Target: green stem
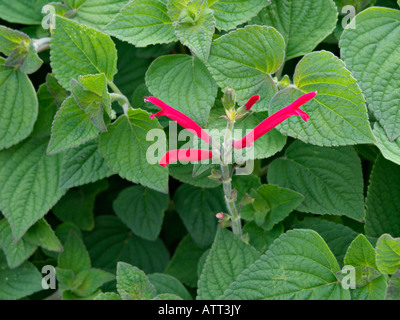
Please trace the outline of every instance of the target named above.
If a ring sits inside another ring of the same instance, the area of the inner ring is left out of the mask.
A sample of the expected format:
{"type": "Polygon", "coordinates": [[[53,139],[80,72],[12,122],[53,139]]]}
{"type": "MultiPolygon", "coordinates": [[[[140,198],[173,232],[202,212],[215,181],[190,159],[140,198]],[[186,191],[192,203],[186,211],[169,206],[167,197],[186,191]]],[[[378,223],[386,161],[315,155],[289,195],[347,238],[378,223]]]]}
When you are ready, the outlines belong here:
{"type": "Polygon", "coordinates": [[[231,158],[232,152],[232,133],[234,126],[234,121],[229,121],[228,123],[222,152],[221,153],[221,168],[223,188],[226,202],[229,213],[231,217],[231,224],[233,233],[240,238],[243,239],[242,227],[239,213],[236,207],[233,190],[232,189],[232,176],[228,164],[232,161],[228,161],[227,157],[231,158]]]}
{"type": "Polygon", "coordinates": [[[128,99],[119,89],[113,82],[108,82],[109,87],[115,92],[110,94],[112,101],[117,101],[123,109],[125,116],[131,106],[129,101],[128,99]]]}
{"type": "Polygon", "coordinates": [[[38,39],[34,39],[33,42],[34,47],[37,53],[42,52],[42,51],[50,49],[50,45],[51,39],[50,37],[43,37],[45,38],[38,39]]]}

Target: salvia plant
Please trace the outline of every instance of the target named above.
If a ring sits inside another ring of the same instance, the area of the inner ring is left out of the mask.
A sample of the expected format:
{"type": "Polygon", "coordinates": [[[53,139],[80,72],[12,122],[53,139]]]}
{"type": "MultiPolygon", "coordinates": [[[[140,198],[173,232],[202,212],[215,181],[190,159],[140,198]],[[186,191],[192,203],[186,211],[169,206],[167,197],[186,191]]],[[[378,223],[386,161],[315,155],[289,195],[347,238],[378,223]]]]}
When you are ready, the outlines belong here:
{"type": "Polygon", "coordinates": [[[400,0],[89,0],[0,0],[0,299],[127,300],[245,300],[271,299],[400,300],[400,0]]]}

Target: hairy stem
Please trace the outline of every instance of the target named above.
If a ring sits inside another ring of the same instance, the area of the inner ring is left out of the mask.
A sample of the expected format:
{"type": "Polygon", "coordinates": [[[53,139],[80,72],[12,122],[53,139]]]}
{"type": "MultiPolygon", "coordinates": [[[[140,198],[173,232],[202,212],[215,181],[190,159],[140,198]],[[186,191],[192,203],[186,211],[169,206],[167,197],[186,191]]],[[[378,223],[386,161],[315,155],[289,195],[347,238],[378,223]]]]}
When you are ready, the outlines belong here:
{"type": "Polygon", "coordinates": [[[43,37],[45,38],[37,39],[33,40],[33,44],[35,49],[37,53],[42,52],[42,51],[50,49],[50,45],[51,39],[50,37],[43,37]]]}
{"type": "Polygon", "coordinates": [[[231,224],[233,233],[237,236],[242,239],[243,238],[241,221],[239,213],[236,207],[233,190],[232,189],[232,175],[228,165],[231,161],[232,153],[232,133],[234,126],[234,121],[229,120],[224,141],[223,149],[221,152],[221,168],[223,188],[226,202],[229,213],[231,217],[231,224]]]}
{"type": "Polygon", "coordinates": [[[110,94],[112,101],[117,101],[123,109],[125,116],[131,106],[129,101],[128,99],[119,89],[113,82],[108,82],[109,87],[115,92],[110,94]]]}

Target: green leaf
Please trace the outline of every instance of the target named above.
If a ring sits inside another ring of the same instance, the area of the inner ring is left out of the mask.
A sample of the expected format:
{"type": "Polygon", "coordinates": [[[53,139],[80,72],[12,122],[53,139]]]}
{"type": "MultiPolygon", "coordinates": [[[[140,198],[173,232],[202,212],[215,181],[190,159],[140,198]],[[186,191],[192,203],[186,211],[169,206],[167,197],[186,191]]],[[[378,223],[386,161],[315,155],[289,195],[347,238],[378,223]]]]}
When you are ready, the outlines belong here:
{"type": "Polygon", "coordinates": [[[322,237],[337,259],[340,265],[343,266],[343,261],[347,250],[352,241],[356,238],[358,234],[350,228],[341,224],[326,220],[321,218],[313,217],[307,217],[302,221],[294,224],[292,228],[307,229],[311,229],[315,231],[322,237]]]}
{"type": "Polygon", "coordinates": [[[204,61],[207,61],[210,51],[212,39],[215,29],[216,22],[214,17],[213,10],[205,7],[206,2],[203,2],[194,0],[189,2],[187,10],[189,15],[191,14],[195,15],[194,20],[190,18],[188,22],[180,19],[174,23],[175,32],[181,43],[185,45],[200,59],[204,61]]]}
{"type": "Polygon", "coordinates": [[[79,9],[84,3],[88,1],[89,0],[64,0],[65,4],[71,9],[79,9]]]}
{"type": "Polygon", "coordinates": [[[340,270],[337,261],[322,238],[313,230],[292,230],[279,237],[261,258],[244,270],[225,292],[222,298],[235,300],[240,299],[270,299],[345,300],[350,299],[350,294],[348,290],[344,290],[336,278],[336,273],[340,270]],[[293,256],[297,257],[294,264],[293,256]]]}
{"type": "Polygon", "coordinates": [[[297,207],[297,211],[321,214],[344,215],[356,220],[362,220],[364,215],[363,179],[361,166],[361,162],[356,153],[351,147],[323,148],[304,144],[299,141],[295,141],[288,147],[284,158],[274,160],[269,167],[268,176],[269,183],[278,185],[301,193],[305,196],[305,200],[297,207]]]}
{"type": "Polygon", "coordinates": [[[388,274],[394,274],[399,267],[400,269],[400,238],[394,238],[387,234],[383,234],[378,240],[376,247],[376,263],[378,268],[380,272],[388,274]]]}
{"type": "Polygon", "coordinates": [[[46,90],[53,98],[54,96],[54,103],[58,106],[60,106],[69,95],[69,94],[59,83],[53,74],[49,73],[46,77],[46,86],[47,90],[46,90]]]}
{"type": "Polygon", "coordinates": [[[219,30],[229,30],[235,28],[236,26],[246,22],[259,13],[260,10],[270,4],[266,1],[262,0],[241,0],[233,2],[228,0],[211,0],[207,2],[212,10],[213,9],[214,13],[217,23],[216,25],[219,30]]]}
{"type": "Polygon", "coordinates": [[[15,300],[20,299],[39,291],[42,290],[41,281],[42,283],[42,276],[32,263],[26,262],[17,268],[13,269],[9,269],[3,254],[0,251],[0,300],[15,300]]]}
{"type": "Polygon", "coordinates": [[[165,274],[157,273],[148,275],[148,277],[153,286],[155,287],[157,294],[173,294],[185,300],[191,300],[193,299],[189,292],[179,280],[169,275],[165,274]]]}
{"type": "Polygon", "coordinates": [[[278,224],[271,230],[267,231],[263,228],[259,226],[254,222],[249,222],[244,225],[243,230],[243,234],[248,234],[249,238],[249,242],[254,248],[263,253],[267,250],[267,249],[274,241],[276,239],[284,232],[284,228],[282,224],[278,224]]]}
{"type": "Polygon", "coordinates": [[[104,271],[99,269],[92,268],[85,270],[81,271],[76,277],[74,281],[75,283],[79,283],[79,285],[72,289],[72,293],[78,296],[83,297],[89,296],[93,294],[96,290],[104,284],[111,281],[115,279],[114,274],[110,273],[104,271]]]}
{"type": "Polygon", "coordinates": [[[194,166],[190,163],[185,165],[180,163],[169,165],[169,174],[174,178],[184,183],[191,184],[191,185],[203,188],[215,188],[222,184],[214,181],[213,181],[208,178],[209,174],[207,171],[193,178],[193,170],[194,166]]]}
{"type": "Polygon", "coordinates": [[[277,29],[284,37],[286,44],[286,60],[296,57],[304,55],[314,50],[319,43],[332,33],[336,26],[338,12],[334,2],[331,0],[321,0],[313,1],[311,5],[310,0],[272,0],[271,5],[265,8],[254,18],[250,22],[250,24],[263,25],[271,26],[277,29]]]}
{"type": "Polygon", "coordinates": [[[58,111],[54,119],[52,128],[51,139],[47,150],[48,154],[55,154],[81,145],[87,142],[87,141],[95,139],[99,133],[99,129],[91,122],[91,116],[81,109],[72,96],[71,96],[63,102],[61,107],[58,111]]]}
{"type": "Polygon", "coordinates": [[[373,132],[377,140],[376,146],[379,148],[385,158],[397,164],[398,165],[400,165],[400,138],[398,138],[392,142],[389,139],[381,125],[377,122],[374,124],[374,128],[373,132]]]}
{"type": "Polygon", "coordinates": [[[212,45],[210,55],[208,62],[210,71],[216,81],[221,88],[230,87],[235,89],[237,98],[239,104],[244,105],[250,97],[256,94],[260,94],[261,98],[259,102],[252,108],[256,111],[263,111],[267,110],[270,100],[277,91],[276,86],[271,76],[271,74],[276,72],[282,64],[285,56],[285,45],[283,37],[273,28],[260,26],[247,26],[244,28],[238,29],[215,40],[212,45]]]}
{"type": "Polygon", "coordinates": [[[33,25],[40,24],[44,17],[41,12],[43,6],[50,2],[48,0],[22,0],[16,1],[0,0],[0,18],[9,22],[22,24],[33,25]]]}
{"type": "Polygon", "coordinates": [[[141,186],[133,186],[123,190],[113,202],[113,208],[118,217],[138,236],[151,241],[156,240],[161,230],[165,211],[166,211],[169,205],[169,196],[141,186]]]}
{"type": "Polygon", "coordinates": [[[138,183],[158,191],[166,193],[168,188],[168,169],[161,166],[158,163],[150,164],[147,158],[148,148],[154,144],[146,139],[148,132],[153,129],[161,129],[161,127],[156,119],[151,120],[148,113],[140,109],[134,110],[130,109],[127,114],[120,117],[108,128],[108,132],[100,134],[100,152],[104,157],[111,169],[122,177],[133,182],[138,183]]]}
{"type": "Polygon", "coordinates": [[[106,180],[103,180],[96,183],[90,184],[74,189],[69,190],[67,194],[57,203],[53,209],[54,214],[63,222],[69,222],[73,223],[81,229],[91,231],[94,227],[94,211],[96,196],[108,188],[108,184],[106,180]]]}
{"type": "Polygon", "coordinates": [[[348,29],[344,30],[339,44],[341,49],[341,56],[358,81],[367,102],[369,109],[374,115],[384,129],[391,142],[400,136],[400,123],[396,120],[400,115],[400,110],[398,106],[400,103],[400,94],[397,89],[400,85],[400,76],[396,69],[393,67],[400,58],[400,10],[385,8],[374,7],[365,10],[356,16],[356,22],[357,24],[355,29],[348,29]]]}
{"type": "Polygon", "coordinates": [[[102,30],[120,11],[130,0],[88,0],[84,1],[80,0],[71,7],[77,9],[76,14],[73,19],[80,23],[84,24],[95,29],[102,30]]]}
{"type": "Polygon", "coordinates": [[[28,242],[25,238],[21,239],[16,243],[13,238],[11,229],[9,224],[5,218],[0,221],[0,247],[3,251],[7,261],[7,265],[11,268],[16,268],[29,258],[33,254],[37,248],[37,246],[28,242]]]}
{"type": "Polygon", "coordinates": [[[171,301],[176,300],[183,300],[183,299],[176,295],[167,293],[162,293],[164,294],[160,294],[155,298],[153,299],[156,300],[173,300],[171,301]]]}
{"type": "Polygon", "coordinates": [[[133,235],[131,231],[115,216],[98,216],[95,221],[95,228],[90,232],[85,234],[84,238],[92,260],[93,267],[100,268],[110,272],[114,272],[118,261],[122,261],[134,265],[148,273],[163,272],[168,264],[169,258],[168,250],[160,239],[152,242],[142,239],[133,235]]]}
{"type": "Polygon", "coordinates": [[[79,76],[79,81],[71,80],[71,89],[72,95],[79,106],[87,114],[89,114],[92,122],[100,131],[105,132],[107,131],[107,126],[110,122],[110,118],[116,117],[111,108],[111,98],[107,88],[107,80],[104,74],[97,74],[95,75],[91,75],[79,76]]]}
{"type": "Polygon", "coordinates": [[[37,223],[32,226],[27,232],[24,237],[27,241],[35,245],[39,246],[45,249],[50,251],[59,252],[63,251],[63,247],[60,241],[54,232],[51,227],[45,219],[40,219],[37,223]]]}
{"type": "Polygon", "coordinates": [[[247,245],[240,239],[228,230],[220,228],[217,234],[214,242],[203,269],[198,285],[198,295],[197,299],[204,300],[214,300],[220,298],[231,283],[235,281],[241,272],[260,258],[260,253],[256,251],[253,247],[247,245]]]}
{"type": "Polygon", "coordinates": [[[9,67],[4,66],[4,60],[0,56],[0,150],[11,147],[27,137],[32,132],[38,113],[38,100],[36,96],[35,90],[28,76],[20,71],[9,67]]]}
{"type": "Polygon", "coordinates": [[[96,30],[73,21],[57,16],[56,22],[57,27],[52,34],[51,47],[51,66],[56,77],[62,86],[69,91],[70,87],[70,81],[77,78],[81,75],[104,73],[108,81],[112,81],[114,76],[117,72],[117,54],[115,45],[109,36],[96,30]]]}
{"type": "Polygon", "coordinates": [[[367,239],[364,235],[360,234],[353,241],[350,245],[345,256],[344,261],[345,265],[360,266],[370,267],[376,269],[377,268],[375,261],[375,250],[367,239]]]}
{"type": "Polygon", "coordinates": [[[198,277],[197,270],[198,262],[205,250],[198,247],[189,235],[186,235],[182,240],[177,247],[173,256],[165,272],[165,273],[170,275],[176,278],[188,286],[193,288],[197,286],[198,277]]]}
{"type": "Polygon", "coordinates": [[[11,55],[16,48],[19,47],[20,44],[25,45],[25,44],[30,42],[30,39],[25,33],[0,25],[0,52],[1,52],[6,56],[7,56],[11,55]]]}
{"type": "Polygon", "coordinates": [[[369,123],[364,97],[356,81],[345,67],[344,63],[330,52],[324,51],[318,51],[306,55],[297,65],[294,77],[294,86],[290,86],[281,91],[272,99],[269,111],[271,115],[307,92],[317,91],[318,95],[301,108],[310,115],[310,120],[305,122],[299,117],[292,117],[285,121],[277,127],[282,134],[291,136],[304,142],[322,146],[328,146],[349,145],[375,142],[369,123]]]}
{"type": "Polygon", "coordinates": [[[195,243],[202,248],[208,247],[214,240],[218,222],[217,218],[215,217],[217,213],[226,211],[226,207],[224,201],[224,196],[221,189],[204,189],[183,184],[177,190],[174,195],[174,202],[176,206],[176,210],[195,243]]]}
{"type": "Polygon", "coordinates": [[[74,272],[70,269],[65,269],[58,267],[56,269],[56,274],[58,282],[58,286],[59,290],[63,291],[66,290],[70,290],[74,288],[74,281],[76,276],[74,272]]]}
{"type": "Polygon", "coordinates": [[[46,84],[42,84],[39,88],[37,92],[37,96],[39,101],[39,112],[37,120],[35,123],[33,131],[31,136],[41,137],[46,136],[51,136],[51,126],[55,115],[57,111],[57,107],[55,98],[51,94],[48,89],[46,84]]]}
{"type": "Polygon", "coordinates": [[[123,262],[119,262],[117,268],[117,288],[118,292],[123,300],[150,300],[154,298],[156,294],[156,290],[144,272],[136,267],[135,267],[123,262]]]}
{"type": "Polygon", "coordinates": [[[400,269],[397,269],[395,273],[392,276],[389,282],[389,284],[387,288],[385,300],[400,300],[400,269]]]}
{"type": "Polygon", "coordinates": [[[335,0],[336,5],[338,6],[339,12],[343,14],[342,11],[343,7],[347,5],[351,5],[355,7],[357,13],[358,12],[359,12],[366,8],[366,7],[371,6],[375,4],[377,0],[335,0]]]}
{"type": "MultiPolygon", "coordinates": [[[[225,0],[208,0],[207,2],[208,8],[212,9],[216,20],[216,25],[219,30],[228,30],[233,29],[237,26],[246,22],[256,15],[264,7],[269,4],[267,1],[259,0],[237,0],[233,2],[225,0]]],[[[170,0],[168,4],[168,13],[172,20],[177,21],[182,13],[182,10],[186,8],[189,0],[170,0]]]]}
{"type": "Polygon", "coordinates": [[[108,292],[106,293],[101,293],[94,298],[94,300],[122,300],[118,293],[108,292]]]}
{"type": "Polygon", "coordinates": [[[151,44],[164,43],[168,43],[176,41],[177,39],[174,33],[172,22],[167,13],[167,0],[135,0],[126,5],[120,12],[104,29],[105,32],[121,40],[126,41],[138,47],[145,47],[151,44]]]}
{"type": "Polygon", "coordinates": [[[214,104],[217,93],[217,86],[204,64],[198,58],[186,55],[178,54],[173,55],[168,55],[157,58],[150,66],[146,75],[146,83],[149,90],[152,94],[171,106],[176,109],[182,112],[203,126],[207,123],[210,111],[214,104]]]}
{"type": "Polygon", "coordinates": [[[301,194],[292,190],[272,185],[261,185],[258,189],[251,193],[251,195],[255,200],[253,204],[242,208],[242,215],[244,219],[245,217],[243,214],[249,215],[254,217],[258,225],[262,226],[267,231],[271,230],[277,224],[282,221],[304,200],[304,196],[301,194]],[[257,222],[257,216],[262,216],[261,220],[257,222]]]}
{"type": "Polygon", "coordinates": [[[92,183],[110,176],[113,175],[113,171],[108,166],[98,150],[99,141],[96,139],[87,142],[75,148],[67,150],[64,154],[60,174],[60,186],[63,188],[70,188],[92,183]]]}
{"type": "Polygon", "coordinates": [[[64,245],[64,251],[59,254],[57,267],[64,269],[72,270],[76,275],[83,271],[91,268],[91,263],[90,259],[89,254],[82,240],[76,233],[71,231],[64,245]]]}
{"type": "Polygon", "coordinates": [[[376,160],[371,173],[366,202],[366,213],[365,226],[366,234],[377,238],[384,233],[388,233],[396,237],[400,237],[400,186],[398,182],[400,179],[400,167],[385,159],[380,155],[376,160]]]}
{"type": "Polygon", "coordinates": [[[16,240],[21,238],[30,226],[31,226],[48,212],[67,190],[59,189],[59,175],[62,157],[59,155],[50,156],[46,155],[46,151],[49,140],[48,137],[32,137],[15,146],[0,152],[0,210],[7,219],[10,224],[13,231],[13,235],[16,240]]]}
{"type": "Polygon", "coordinates": [[[375,260],[375,250],[364,235],[360,234],[351,244],[348,249],[344,261],[345,265],[356,267],[357,281],[357,288],[351,291],[352,298],[358,300],[382,300],[385,298],[386,284],[386,278],[378,272],[375,260]],[[359,277],[358,272],[361,271],[361,280],[359,277]],[[361,270],[357,270],[357,267],[362,267],[361,270]]]}

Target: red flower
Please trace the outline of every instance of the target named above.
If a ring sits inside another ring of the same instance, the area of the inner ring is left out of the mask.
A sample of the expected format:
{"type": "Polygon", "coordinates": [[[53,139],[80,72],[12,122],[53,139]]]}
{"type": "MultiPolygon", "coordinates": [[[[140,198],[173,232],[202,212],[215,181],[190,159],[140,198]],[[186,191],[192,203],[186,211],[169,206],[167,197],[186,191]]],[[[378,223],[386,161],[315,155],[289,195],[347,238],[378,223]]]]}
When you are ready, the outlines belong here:
{"type": "Polygon", "coordinates": [[[301,116],[304,121],[306,121],[309,119],[309,115],[300,109],[298,108],[303,105],[312,99],[317,95],[317,92],[311,92],[302,96],[293,102],[293,103],[270,116],[262,122],[252,131],[240,140],[233,141],[233,146],[237,149],[241,149],[247,147],[251,147],[255,141],[261,137],[281,123],[290,117],[297,115],[301,116]]]}
{"type": "Polygon", "coordinates": [[[247,102],[245,106],[247,111],[250,111],[254,104],[260,100],[260,96],[259,95],[255,95],[251,97],[247,102]]]}
{"type": "Polygon", "coordinates": [[[146,102],[150,102],[157,106],[161,108],[162,110],[150,116],[151,120],[155,117],[164,116],[168,117],[176,122],[183,127],[190,130],[200,138],[209,144],[211,144],[211,137],[193,120],[181,112],[171,107],[159,99],[155,97],[146,97],[144,101],[146,102]]]}
{"type": "Polygon", "coordinates": [[[191,149],[182,149],[178,150],[173,150],[169,151],[163,156],[159,162],[160,165],[164,167],[168,164],[176,162],[179,160],[184,161],[199,161],[209,159],[211,159],[213,155],[211,151],[207,150],[191,149]]]}

